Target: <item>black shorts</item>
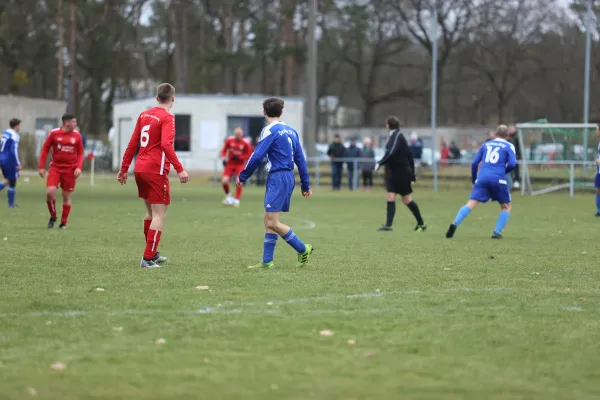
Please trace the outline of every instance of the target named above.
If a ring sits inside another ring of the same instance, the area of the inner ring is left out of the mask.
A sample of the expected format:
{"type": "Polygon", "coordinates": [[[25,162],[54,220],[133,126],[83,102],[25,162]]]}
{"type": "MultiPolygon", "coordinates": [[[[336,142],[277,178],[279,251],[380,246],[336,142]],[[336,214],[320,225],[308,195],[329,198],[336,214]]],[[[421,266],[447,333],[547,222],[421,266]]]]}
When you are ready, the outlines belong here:
{"type": "Polygon", "coordinates": [[[412,171],[408,168],[402,169],[393,169],[386,168],[385,177],[386,189],[388,193],[394,193],[398,194],[402,196],[406,196],[412,193],[412,182],[414,178],[412,171]]]}

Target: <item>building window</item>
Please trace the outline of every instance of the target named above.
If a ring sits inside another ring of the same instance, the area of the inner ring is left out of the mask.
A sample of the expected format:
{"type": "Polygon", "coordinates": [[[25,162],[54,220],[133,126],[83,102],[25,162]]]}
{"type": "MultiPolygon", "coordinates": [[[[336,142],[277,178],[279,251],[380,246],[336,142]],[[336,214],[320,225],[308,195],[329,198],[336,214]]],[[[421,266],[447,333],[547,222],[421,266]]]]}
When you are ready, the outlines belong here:
{"type": "Polygon", "coordinates": [[[190,152],[191,128],[191,115],[187,115],[175,114],[175,126],[176,130],[174,147],[176,151],[186,152],[190,152]]]}

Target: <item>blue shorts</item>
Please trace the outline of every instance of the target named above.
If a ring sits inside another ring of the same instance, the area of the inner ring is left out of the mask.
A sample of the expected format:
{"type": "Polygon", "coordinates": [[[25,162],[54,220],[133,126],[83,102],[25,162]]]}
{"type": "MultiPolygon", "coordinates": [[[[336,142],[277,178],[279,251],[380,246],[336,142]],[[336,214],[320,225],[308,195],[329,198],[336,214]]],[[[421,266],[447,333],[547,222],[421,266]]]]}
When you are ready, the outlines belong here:
{"type": "Polygon", "coordinates": [[[278,171],[268,175],[266,183],[266,191],[264,201],[265,212],[289,212],[291,199],[295,185],[295,178],[293,172],[289,171],[278,171]]]}
{"type": "Polygon", "coordinates": [[[500,203],[501,204],[507,204],[511,202],[511,197],[509,189],[505,181],[498,181],[494,182],[492,181],[482,182],[476,181],[474,186],[470,195],[470,200],[475,200],[484,203],[491,199],[500,203]]]}
{"type": "Polygon", "coordinates": [[[5,163],[0,163],[0,168],[2,172],[4,178],[10,180],[14,180],[18,179],[19,175],[19,171],[17,169],[17,165],[11,164],[13,163],[3,162],[5,163]]]}
{"type": "Polygon", "coordinates": [[[596,189],[600,188],[600,174],[597,173],[595,176],[595,180],[594,183],[596,189]]]}

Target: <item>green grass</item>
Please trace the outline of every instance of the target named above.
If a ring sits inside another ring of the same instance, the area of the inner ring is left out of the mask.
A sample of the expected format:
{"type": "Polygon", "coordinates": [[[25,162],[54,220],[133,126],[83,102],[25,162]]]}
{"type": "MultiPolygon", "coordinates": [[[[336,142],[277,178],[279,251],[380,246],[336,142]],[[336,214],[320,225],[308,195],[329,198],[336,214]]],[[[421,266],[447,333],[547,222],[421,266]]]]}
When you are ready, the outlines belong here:
{"type": "Polygon", "coordinates": [[[467,197],[467,191],[416,191],[415,196],[430,228],[426,233],[412,233],[414,221],[407,210],[399,204],[394,233],[374,232],[384,218],[383,193],[329,193],[327,189],[316,190],[314,198],[305,201],[296,193],[290,214],[283,217],[303,240],[316,246],[314,255],[306,269],[295,270],[296,255],[282,239],[276,248],[276,270],[247,271],[246,266],[259,261],[262,253],[262,189],[246,189],[241,209],[223,208],[218,187],[173,184],[173,201],[159,251],[171,258],[163,269],[143,270],[137,266],[143,249],[142,224],[143,206],[132,183],[124,187],[105,179],[91,189],[84,180],[76,191],[68,231],[46,230],[47,214],[42,185],[34,178],[30,184],[18,183],[18,211],[0,207],[0,399],[29,399],[28,388],[33,388],[42,399],[594,399],[600,394],[600,296],[598,260],[598,226],[591,195],[578,194],[573,200],[562,194],[515,199],[513,215],[502,242],[489,239],[499,207],[484,205],[471,214],[451,241],[443,237],[448,224],[467,197]],[[50,368],[57,361],[67,365],[61,372],[50,368]],[[320,330],[333,330],[334,336],[320,336],[320,330]],[[154,344],[157,338],[166,338],[166,344],[154,344]]]}

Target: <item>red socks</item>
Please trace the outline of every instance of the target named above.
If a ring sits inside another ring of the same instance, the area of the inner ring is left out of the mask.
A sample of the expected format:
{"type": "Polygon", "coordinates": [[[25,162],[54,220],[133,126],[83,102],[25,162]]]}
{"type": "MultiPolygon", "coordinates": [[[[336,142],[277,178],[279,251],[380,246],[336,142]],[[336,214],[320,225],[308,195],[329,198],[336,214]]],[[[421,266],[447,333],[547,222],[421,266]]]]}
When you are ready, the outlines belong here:
{"type": "Polygon", "coordinates": [[[47,201],[47,204],[49,212],[52,218],[56,218],[57,214],[56,213],[56,203],[55,199],[51,201],[47,201]]]}
{"type": "Polygon", "coordinates": [[[152,220],[144,220],[144,238],[147,238],[148,232],[149,231],[152,220]]]}
{"type": "Polygon", "coordinates": [[[230,187],[229,183],[225,183],[221,186],[223,186],[224,191],[226,195],[229,195],[230,191],[230,187]]]}
{"type": "Polygon", "coordinates": [[[72,206],[70,205],[63,205],[62,207],[61,224],[66,225],[68,220],[69,215],[71,211],[72,206]]]}
{"type": "Polygon", "coordinates": [[[236,193],[235,198],[238,200],[240,200],[242,191],[242,186],[237,186],[236,189],[236,193]]]}
{"type": "Polygon", "coordinates": [[[147,260],[151,259],[156,255],[161,236],[161,231],[154,230],[149,228],[146,238],[146,245],[143,257],[147,260]]]}

